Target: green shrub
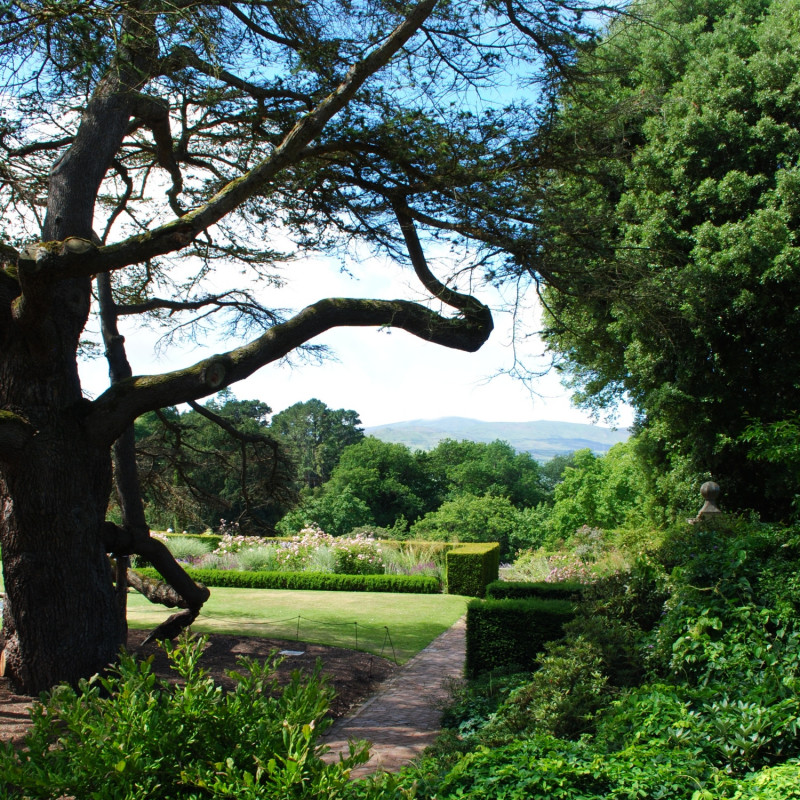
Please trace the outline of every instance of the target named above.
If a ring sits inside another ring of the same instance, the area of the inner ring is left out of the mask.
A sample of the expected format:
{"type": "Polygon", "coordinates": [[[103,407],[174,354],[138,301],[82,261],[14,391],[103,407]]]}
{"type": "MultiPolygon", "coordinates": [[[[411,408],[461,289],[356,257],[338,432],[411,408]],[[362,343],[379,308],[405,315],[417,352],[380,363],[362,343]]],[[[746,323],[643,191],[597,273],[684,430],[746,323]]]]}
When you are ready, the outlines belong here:
{"type": "Polygon", "coordinates": [[[181,535],[179,536],[168,536],[165,544],[175,559],[182,560],[190,560],[199,559],[210,552],[213,548],[209,542],[196,536],[181,535]]]}
{"type": "Polygon", "coordinates": [[[448,593],[476,597],[483,597],[488,584],[497,580],[499,575],[500,549],[498,543],[461,544],[448,552],[446,556],[446,581],[448,593]]]}
{"type": "Polygon", "coordinates": [[[411,527],[411,533],[417,538],[438,541],[447,541],[467,543],[494,542],[499,544],[501,559],[508,559],[511,555],[510,540],[515,531],[521,526],[520,513],[506,497],[489,495],[479,496],[471,494],[462,494],[444,502],[437,510],[428,513],[411,527]]]}
{"type": "Polygon", "coordinates": [[[241,659],[233,690],[224,694],[198,665],[205,640],[185,641],[167,651],[178,682],[163,681],[153,674],[150,660],[139,662],[125,654],[111,676],[82,682],[77,690],[63,684],[42,697],[32,710],[33,727],[19,751],[8,744],[0,745],[0,799],[24,797],[49,798],[65,796],[111,800],[201,798],[329,798],[341,798],[348,793],[349,768],[367,759],[363,748],[356,748],[341,762],[327,766],[319,757],[317,739],[330,723],[326,715],[330,695],[316,672],[306,679],[294,672],[288,685],[279,689],[274,672],[275,657],[263,665],[251,660],[241,659]]]}
{"type": "Polygon", "coordinates": [[[499,600],[473,601],[469,603],[467,613],[466,646],[466,674],[472,678],[483,672],[498,668],[514,668],[531,671],[536,667],[547,642],[559,639],[563,636],[564,624],[575,616],[575,605],[567,601],[531,599],[527,600],[499,600]]]}
{"type": "Polygon", "coordinates": [[[662,800],[687,800],[701,796],[693,794],[712,781],[707,764],[688,748],[667,749],[643,744],[618,753],[598,753],[585,740],[572,742],[545,735],[536,735],[498,748],[482,746],[464,756],[442,777],[433,777],[435,797],[470,800],[592,800],[655,798],[662,800]]]}
{"type": "Polygon", "coordinates": [[[384,573],[384,564],[381,554],[380,548],[375,540],[364,537],[356,537],[334,543],[335,572],[340,574],[355,575],[379,575],[384,573]]]}
{"type": "Polygon", "coordinates": [[[181,533],[165,533],[157,532],[159,536],[165,537],[169,548],[170,540],[181,538],[187,539],[193,541],[197,541],[208,545],[211,551],[217,548],[222,538],[222,534],[205,533],[201,534],[181,533]]]}
{"type": "Polygon", "coordinates": [[[482,674],[473,680],[456,682],[449,687],[449,697],[443,712],[441,721],[442,727],[453,730],[463,742],[479,733],[512,691],[530,680],[530,673],[501,669],[497,669],[482,674]]]}
{"type": "Polygon", "coordinates": [[[572,582],[550,583],[541,581],[537,582],[507,581],[500,580],[490,583],[486,588],[486,597],[493,599],[523,599],[534,598],[567,600],[575,602],[580,600],[585,587],[582,583],[572,582]]]}
{"type": "MultiPolygon", "coordinates": [[[[426,576],[388,575],[347,575],[324,573],[298,572],[250,572],[235,570],[210,570],[187,568],[187,572],[193,580],[200,582],[210,587],[229,587],[236,588],[314,590],[331,591],[363,591],[430,594],[439,593],[440,587],[437,579],[426,576]]],[[[152,568],[138,570],[147,577],[158,578],[158,573],[152,568]]]]}
{"type": "Polygon", "coordinates": [[[278,567],[278,563],[274,546],[262,546],[260,547],[250,547],[240,550],[237,555],[237,560],[241,569],[247,571],[276,571],[278,567]]]}
{"type": "Polygon", "coordinates": [[[607,680],[602,673],[602,656],[596,645],[581,636],[566,643],[551,643],[546,646],[546,653],[541,659],[541,666],[526,683],[514,690],[482,732],[481,741],[494,745],[509,742],[522,737],[545,733],[562,738],[573,739],[591,731],[598,711],[608,703],[607,680]]]}

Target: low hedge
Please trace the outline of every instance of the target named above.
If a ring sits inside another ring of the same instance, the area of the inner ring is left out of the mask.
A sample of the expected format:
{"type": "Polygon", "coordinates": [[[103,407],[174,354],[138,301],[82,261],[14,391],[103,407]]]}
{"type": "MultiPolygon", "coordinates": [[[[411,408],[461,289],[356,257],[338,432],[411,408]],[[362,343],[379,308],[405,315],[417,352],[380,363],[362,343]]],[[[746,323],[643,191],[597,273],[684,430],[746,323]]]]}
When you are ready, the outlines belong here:
{"type": "Polygon", "coordinates": [[[499,543],[465,543],[457,545],[446,554],[446,584],[448,593],[476,597],[483,597],[488,584],[497,580],[499,575],[500,549],[499,543]]]}
{"type": "Polygon", "coordinates": [[[565,600],[577,603],[581,598],[583,593],[583,584],[576,582],[561,582],[557,583],[539,582],[505,581],[500,580],[490,583],[486,588],[486,599],[529,599],[534,598],[560,600],[565,600]]]}
{"type": "Polygon", "coordinates": [[[468,603],[466,635],[466,677],[473,678],[481,673],[497,668],[506,668],[533,671],[546,642],[563,638],[563,625],[575,616],[576,605],[568,600],[534,599],[475,600],[468,603]]]}
{"type": "MultiPolygon", "coordinates": [[[[186,568],[187,574],[194,580],[210,587],[339,591],[352,591],[431,594],[439,593],[440,587],[437,579],[429,576],[389,575],[357,575],[305,572],[257,572],[237,570],[218,570],[186,568]]],[[[142,568],[137,571],[148,577],[159,579],[159,575],[154,568],[142,568]]]]}

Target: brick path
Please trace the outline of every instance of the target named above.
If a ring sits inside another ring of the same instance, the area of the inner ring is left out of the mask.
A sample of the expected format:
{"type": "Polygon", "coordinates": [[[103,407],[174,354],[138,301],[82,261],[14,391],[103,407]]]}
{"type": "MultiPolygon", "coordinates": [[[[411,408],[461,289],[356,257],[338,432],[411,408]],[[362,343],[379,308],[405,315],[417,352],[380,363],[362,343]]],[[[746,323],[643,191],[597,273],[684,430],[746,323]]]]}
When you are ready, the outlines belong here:
{"type": "Polygon", "coordinates": [[[411,761],[433,742],[440,728],[441,713],[438,701],[446,698],[448,681],[463,677],[465,654],[465,618],[462,618],[408,662],[371,697],[349,714],[337,720],[321,740],[332,749],[325,760],[336,761],[340,752],[348,754],[347,740],[366,740],[370,742],[371,761],[352,771],[352,777],[356,778],[381,770],[394,772],[411,761]]]}

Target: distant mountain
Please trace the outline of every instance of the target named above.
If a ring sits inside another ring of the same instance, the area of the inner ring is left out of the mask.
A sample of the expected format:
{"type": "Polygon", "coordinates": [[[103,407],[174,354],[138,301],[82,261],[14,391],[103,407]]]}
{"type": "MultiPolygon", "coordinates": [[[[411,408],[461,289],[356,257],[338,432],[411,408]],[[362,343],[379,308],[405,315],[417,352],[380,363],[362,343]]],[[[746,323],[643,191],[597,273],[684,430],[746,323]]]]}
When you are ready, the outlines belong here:
{"type": "Polygon", "coordinates": [[[539,461],[545,461],[557,455],[587,448],[598,454],[605,453],[612,445],[629,439],[629,429],[614,429],[588,424],[548,421],[514,422],[489,422],[458,417],[446,417],[433,420],[416,420],[393,423],[365,428],[365,433],[384,441],[404,444],[413,450],[432,450],[442,439],[467,440],[479,442],[506,441],[518,451],[528,452],[539,461]]]}

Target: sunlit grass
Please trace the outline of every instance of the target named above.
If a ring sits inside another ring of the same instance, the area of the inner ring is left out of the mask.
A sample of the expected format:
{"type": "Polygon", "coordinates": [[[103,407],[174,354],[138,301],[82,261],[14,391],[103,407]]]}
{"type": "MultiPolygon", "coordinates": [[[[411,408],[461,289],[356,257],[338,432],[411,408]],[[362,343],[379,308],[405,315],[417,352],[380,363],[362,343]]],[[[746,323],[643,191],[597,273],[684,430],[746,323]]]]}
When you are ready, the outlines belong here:
{"type": "MultiPolygon", "coordinates": [[[[194,631],[286,639],[299,639],[307,642],[363,650],[405,662],[447,629],[465,613],[469,598],[453,595],[424,595],[364,592],[341,592],[216,588],[192,627],[194,631]]],[[[153,628],[172,612],[162,607],[154,605],[138,594],[130,593],[128,597],[128,617],[131,628],[153,628]]]]}

